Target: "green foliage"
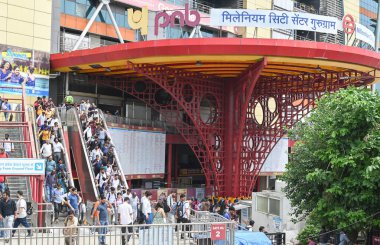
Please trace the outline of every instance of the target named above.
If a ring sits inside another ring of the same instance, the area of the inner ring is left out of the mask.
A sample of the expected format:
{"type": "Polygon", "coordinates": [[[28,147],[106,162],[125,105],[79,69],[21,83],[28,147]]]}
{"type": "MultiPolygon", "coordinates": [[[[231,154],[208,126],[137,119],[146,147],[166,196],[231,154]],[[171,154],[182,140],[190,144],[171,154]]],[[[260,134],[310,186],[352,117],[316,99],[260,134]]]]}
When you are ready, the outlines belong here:
{"type": "Polygon", "coordinates": [[[357,232],[380,224],[380,216],[370,217],[380,210],[380,177],[380,96],[371,94],[369,90],[360,88],[349,88],[332,94],[327,94],[317,103],[317,107],[305,121],[297,124],[295,128],[289,131],[289,136],[298,141],[287,165],[287,170],[282,179],[288,184],[284,190],[294,209],[294,214],[298,221],[312,214],[314,223],[336,229],[344,228],[348,235],[355,239],[357,232]]]}
{"type": "Polygon", "coordinates": [[[304,229],[298,234],[297,239],[300,243],[300,245],[307,245],[308,243],[308,237],[313,237],[315,241],[318,239],[320,229],[319,228],[317,225],[310,223],[308,223],[304,229]]]}

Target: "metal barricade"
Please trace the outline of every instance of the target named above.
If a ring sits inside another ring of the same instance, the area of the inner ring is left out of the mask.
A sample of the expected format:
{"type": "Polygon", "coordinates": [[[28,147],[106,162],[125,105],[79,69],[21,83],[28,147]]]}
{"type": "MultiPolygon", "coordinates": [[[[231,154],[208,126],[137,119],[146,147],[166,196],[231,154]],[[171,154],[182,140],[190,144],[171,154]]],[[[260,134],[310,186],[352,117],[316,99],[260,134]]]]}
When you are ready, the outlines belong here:
{"type": "Polygon", "coordinates": [[[0,231],[14,231],[14,236],[6,238],[8,244],[27,245],[43,245],[41,244],[61,245],[65,244],[76,245],[80,244],[87,245],[107,244],[110,245],[114,244],[145,245],[180,245],[185,244],[222,245],[234,245],[234,224],[231,222],[219,222],[213,224],[221,225],[225,225],[227,234],[224,239],[218,240],[212,240],[211,231],[207,226],[209,224],[201,223],[171,224],[128,225],[130,226],[79,226],[74,228],[58,227],[42,227],[20,228],[15,229],[9,228],[2,228],[0,231]],[[27,236],[29,230],[33,236],[27,236]],[[121,242],[124,238],[125,243],[121,242]]]}

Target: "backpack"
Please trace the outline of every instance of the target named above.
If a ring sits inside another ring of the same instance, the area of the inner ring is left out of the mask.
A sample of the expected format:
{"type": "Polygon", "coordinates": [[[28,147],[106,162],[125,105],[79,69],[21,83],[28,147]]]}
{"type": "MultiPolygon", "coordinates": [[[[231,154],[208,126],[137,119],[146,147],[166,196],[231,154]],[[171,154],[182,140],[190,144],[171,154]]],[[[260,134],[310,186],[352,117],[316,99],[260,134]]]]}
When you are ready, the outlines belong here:
{"type": "Polygon", "coordinates": [[[28,216],[29,214],[29,216],[33,214],[33,207],[31,202],[26,202],[27,204],[27,209],[26,212],[28,216]]]}
{"type": "Polygon", "coordinates": [[[184,210],[183,212],[184,206],[184,202],[181,201],[177,203],[176,212],[177,218],[183,218],[184,214],[184,210]]]}
{"type": "Polygon", "coordinates": [[[170,208],[167,203],[167,201],[166,199],[163,203],[163,208],[165,213],[169,213],[171,209],[170,208]]]}
{"type": "Polygon", "coordinates": [[[145,216],[142,211],[142,204],[138,204],[137,215],[136,221],[139,225],[140,224],[144,223],[145,219],[145,216]]]}

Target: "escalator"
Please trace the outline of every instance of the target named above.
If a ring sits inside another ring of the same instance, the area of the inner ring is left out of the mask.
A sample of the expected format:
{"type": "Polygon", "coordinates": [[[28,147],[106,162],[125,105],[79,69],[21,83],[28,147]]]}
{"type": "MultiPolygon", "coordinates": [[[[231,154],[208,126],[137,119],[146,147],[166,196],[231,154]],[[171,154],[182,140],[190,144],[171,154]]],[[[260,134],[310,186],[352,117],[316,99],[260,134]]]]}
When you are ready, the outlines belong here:
{"type": "Polygon", "coordinates": [[[88,151],[84,141],[83,133],[80,124],[76,109],[71,109],[67,111],[63,108],[59,108],[58,112],[61,119],[63,125],[65,125],[64,135],[65,139],[68,143],[69,148],[66,148],[66,152],[70,152],[72,162],[71,166],[74,166],[75,170],[72,174],[78,179],[79,187],[81,194],[85,201],[90,201],[95,202],[99,194],[98,190],[95,184],[95,178],[92,166],[90,160],[88,156],[88,151]]]}

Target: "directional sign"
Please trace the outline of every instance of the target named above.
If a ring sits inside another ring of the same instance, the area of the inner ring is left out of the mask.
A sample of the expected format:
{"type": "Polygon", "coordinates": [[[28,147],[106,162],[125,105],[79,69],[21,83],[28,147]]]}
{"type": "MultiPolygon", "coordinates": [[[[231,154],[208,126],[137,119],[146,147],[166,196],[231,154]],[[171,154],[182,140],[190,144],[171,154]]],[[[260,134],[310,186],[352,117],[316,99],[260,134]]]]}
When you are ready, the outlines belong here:
{"type": "Polygon", "coordinates": [[[212,224],[211,227],[211,240],[215,241],[216,240],[225,240],[226,238],[226,224],[212,224]]]}
{"type": "Polygon", "coordinates": [[[0,158],[0,174],[3,175],[44,175],[45,173],[45,160],[43,159],[36,159],[16,158],[0,158]]]}

